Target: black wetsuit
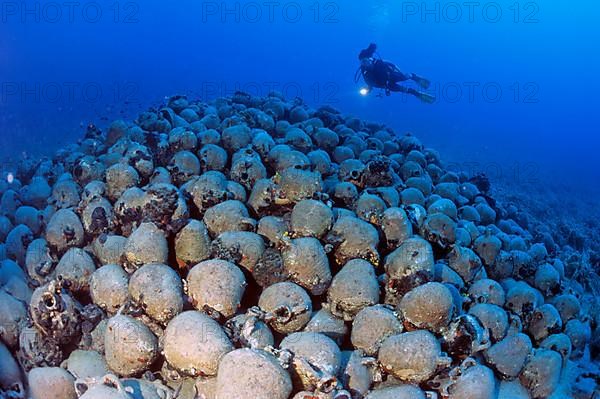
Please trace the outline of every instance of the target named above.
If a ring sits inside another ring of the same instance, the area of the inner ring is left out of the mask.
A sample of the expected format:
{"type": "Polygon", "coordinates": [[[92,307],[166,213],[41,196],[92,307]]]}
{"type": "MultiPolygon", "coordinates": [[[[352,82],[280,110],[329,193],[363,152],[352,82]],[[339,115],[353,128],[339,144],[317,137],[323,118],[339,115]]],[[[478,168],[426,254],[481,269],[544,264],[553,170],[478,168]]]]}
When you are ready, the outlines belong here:
{"type": "Polygon", "coordinates": [[[385,61],[376,55],[377,46],[372,42],[368,48],[361,50],[358,57],[361,64],[355,75],[355,81],[358,82],[361,73],[363,78],[370,88],[379,88],[385,90],[386,95],[390,95],[391,92],[398,92],[407,93],[415,96],[425,102],[432,103],[435,101],[435,97],[426,93],[418,91],[413,88],[400,85],[399,82],[404,82],[408,80],[413,80],[420,86],[426,89],[431,85],[429,81],[412,73],[408,74],[402,73],[395,64],[385,61]]]}
{"type": "Polygon", "coordinates": [[[398,70],[396,66],[390,62],[376,59],[371,66],[362,68],[363,76],[368,85],[382,89],[389,89],[393,91],[398,82],[402,82],[408,80],[408,77],[398,70]]]}
{"type": "Polygon", "coordinates": [[[374,59],[372,63],[366,66],[361,66],[362,75],[365,81],[370,87],[381,88],[386,90],[386,92],[392,91],[395,92],[406,92],[410,93],[413,89],[404,87],[398,84],[398,82],[402,82],[410,79],[411,77],[404,74],[392,63],[379,59],[374,59]]]}

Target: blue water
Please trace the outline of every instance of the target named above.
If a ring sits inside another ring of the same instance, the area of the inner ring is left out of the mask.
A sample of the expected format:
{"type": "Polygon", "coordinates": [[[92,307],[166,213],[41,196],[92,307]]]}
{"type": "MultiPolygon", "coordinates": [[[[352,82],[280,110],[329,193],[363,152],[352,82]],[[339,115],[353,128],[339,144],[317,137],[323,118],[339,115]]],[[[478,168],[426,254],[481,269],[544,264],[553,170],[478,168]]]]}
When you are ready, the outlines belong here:
{"type": "Polygon", "coordinates": [[[61,2],[2,2],[0,29],[0,74],[2,82],[0,104],[0,158],[5,159],[26,154],[45,154],[82,136],[82,127],[91,121],[103,127],[116,118],[132,118],[141,110],[161,102],[165,96],[180,93],[207,98],[229,94],[238,89],[265,96],[273,87],[289,96],[301,96],[311,105],[327,104],[369,120],[385,122],[401,133],[412,131],[428,145],[440,150],[445,160],[457,162],[463,168],[481,170],[523,183],[526,178],[566,181],[576,189],[595,187],[600,180],[598,99],[600,60],[597,45],[600,35],[597,25],[600,14],[598,2],[490,2],[282,1],[278,2],[162,1],[106,2],[81,1],[70,7],[61,2]],[[371,42],[378,43],[380,56],[396,63],[404,71],[417,73],[431,79],[438,101],[432,106],[402,95],[361,97],[353,80],[357,65],[357,53],[371,42]]]}

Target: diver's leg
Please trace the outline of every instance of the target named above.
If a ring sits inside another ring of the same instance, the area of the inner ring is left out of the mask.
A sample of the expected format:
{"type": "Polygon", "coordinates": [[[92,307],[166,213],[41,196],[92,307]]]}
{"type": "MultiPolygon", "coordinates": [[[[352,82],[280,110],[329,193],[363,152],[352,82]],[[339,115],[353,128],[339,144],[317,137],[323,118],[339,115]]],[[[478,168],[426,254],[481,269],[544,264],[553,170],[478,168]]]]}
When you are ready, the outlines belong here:
{"type": "Polygon", "coordinates": [[[408,88],[395,83],[388,87],[388,90],[395,92],[400,92],[410,94],[418,98],[422,101],[430,104],[435,102],[436,98],[433,96],[424,92],[417,91],[413,88],[408,88]]]}
{"type": "Polygon", "coordinates": [[[395,82],[403,82],[408,80],[412,80],[416,82],[420,86],[426,89],[430,87],[430,81],[424,78],[413,73],[403,73],[396,65],[389,62],[384,62],[387,70],[388,76],[388,81],[395,82]]]}
{"type": "Polygon", "coordinates": [[[396,70],[390,73],[390,75],[389,80],[395,82],[403,82],[412,79],[411,74],[405,74],[397,70],[396,70]]]}
{"type": "Polygon", "coordinates": [[[416,91],[414,89],[405,87],[397,83],[393,83],[388,86],[388,90],[395,92],[401,92],[403,93],[414,94],[410,92],[412,91],[416,91]]]}
{"type": "Polygon", "coordinates": [[[397,82],[403,82],[408,80],[412,80],[420,86],[425,89],[430,88],[430,81],[413,73],[404,74],[400,71],[396,70],[390,74],[390,81],[397,82]]]}

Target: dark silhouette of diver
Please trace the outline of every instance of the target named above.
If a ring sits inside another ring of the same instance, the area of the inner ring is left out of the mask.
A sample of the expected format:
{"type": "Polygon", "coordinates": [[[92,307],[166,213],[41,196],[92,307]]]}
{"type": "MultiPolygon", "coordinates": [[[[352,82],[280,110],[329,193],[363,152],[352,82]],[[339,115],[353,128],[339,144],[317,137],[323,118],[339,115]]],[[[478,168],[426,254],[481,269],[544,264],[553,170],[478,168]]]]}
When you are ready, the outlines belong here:
{"type": "Polygon", "coordinates": [[[355,82],[359,81],[361,73],[364,80],[369,87],[360,91],[365,95],[370,92],[373,88],[379,88],[384,89],[387,96],[394,92],[400,92],[410,94],[415,96],[424,102],[431,103],[435,102],[435,97],[429,94],[417,90],[413,88],[403,86],[397,83],[410,80],[414,81],[421,87],[426,89],[430,86],[430,82],[426,79],[412,73],[406,74],[400,71],[397,66],[380,58],[376,53],[377,48],[376,44],[371,43],[368,48],[362,50],[359,55],[360,66],[355,75],[355,82]]]}

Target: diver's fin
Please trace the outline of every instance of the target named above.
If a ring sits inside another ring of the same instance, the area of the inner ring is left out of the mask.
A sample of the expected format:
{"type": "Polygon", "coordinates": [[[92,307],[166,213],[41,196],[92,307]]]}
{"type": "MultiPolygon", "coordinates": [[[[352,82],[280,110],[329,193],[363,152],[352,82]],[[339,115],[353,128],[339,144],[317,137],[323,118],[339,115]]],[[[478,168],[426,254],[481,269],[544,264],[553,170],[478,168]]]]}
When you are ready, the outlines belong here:
{"type": "Polygon", "coordinates": [[[424,78],[417,75],[413,74],[412,80],[414,81],[420,86],[425,89],[427,89],[429,88],[431,84],[430,81],[424,78]]]}
{"type": "Polygon", "coordinates": [[[429,104],[433,104],[436,100],[436,97],[427,93],[423,92],[418,92],[417,97],[422,101],[429,104]]]}

